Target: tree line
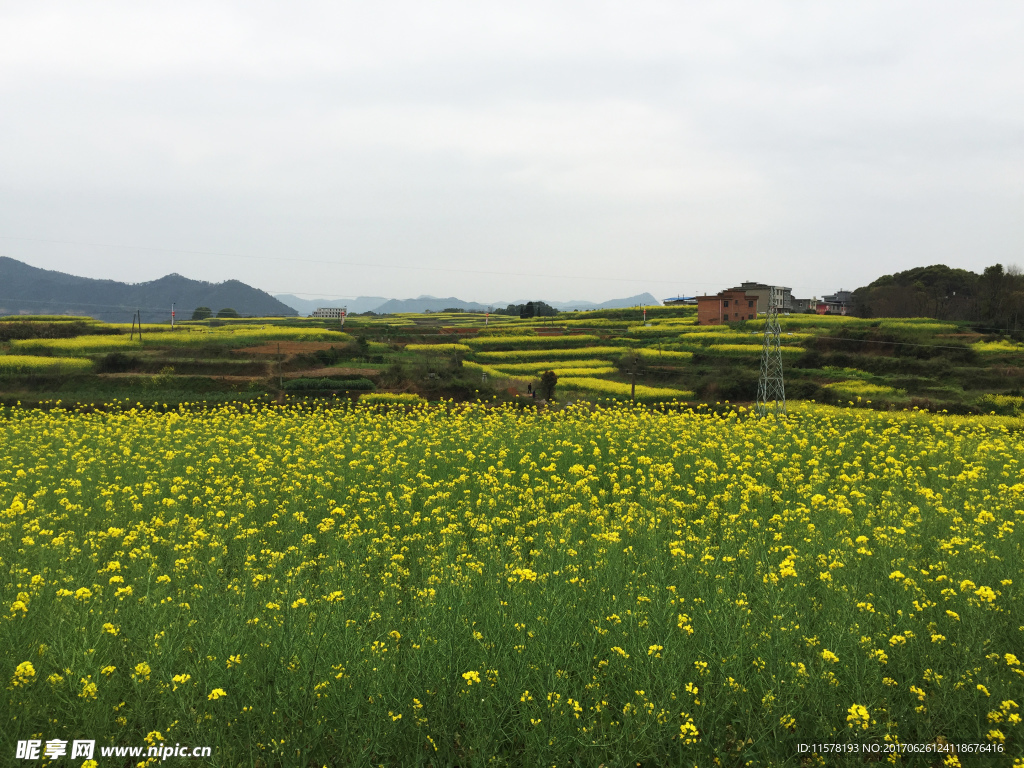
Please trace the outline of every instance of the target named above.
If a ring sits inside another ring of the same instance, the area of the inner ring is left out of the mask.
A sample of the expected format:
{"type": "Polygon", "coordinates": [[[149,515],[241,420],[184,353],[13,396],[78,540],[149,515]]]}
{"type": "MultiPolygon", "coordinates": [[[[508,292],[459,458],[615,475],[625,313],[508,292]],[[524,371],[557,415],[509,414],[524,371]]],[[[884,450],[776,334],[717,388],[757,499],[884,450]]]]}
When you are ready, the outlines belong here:
{"type": "Polygon", "coordinates": [[[494,310],[494,314],[505,315],[518,316],[522,318],[554,316],[558,314],[558,310],[543,301],[529,301],[524,304],[510,304],[504,309],[499,308],[494,310]]]}
{"type": "Polygon", "coordinates": [[[1024,331],[1024,275],[1018,267],[1012,265],[1006,268],[998,262],[979,274],[969,270],[951,268],[945,265],[919,267],[878,278],[867,286],[856,289],[852,296],[852,313],[861,317],[932,317],[942,320],[968,320],[993,330],[1024,331]]]}

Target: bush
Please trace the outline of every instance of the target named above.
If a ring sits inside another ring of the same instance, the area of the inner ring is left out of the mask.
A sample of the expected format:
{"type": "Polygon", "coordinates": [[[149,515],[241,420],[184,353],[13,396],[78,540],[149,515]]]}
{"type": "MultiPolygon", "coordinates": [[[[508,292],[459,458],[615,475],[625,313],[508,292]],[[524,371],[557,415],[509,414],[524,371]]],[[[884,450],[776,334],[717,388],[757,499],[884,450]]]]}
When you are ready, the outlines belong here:
{"type": "Polygon", "coordinates": [[[283,388],[286,392],[340,391],[353,390],[362,391],[375,389],[374,381],[364,378],[341,379],[331,378],[297,378],[285,382],[283,388]]]}
{"type": "Polygon", "coordinates": [[[191,320],[195,321],[207,319],[213,315],[212,310],[208,307],[197,307],[193,312],[191,320]]]}
{"type": "Polygon", "coordinates": [[[100,360],[97,368],[99,372],[106,373],[121,373],[133,370],[139,365],[139,358],[115,351],[107,354],[100,360]]]}
{"type": "Polygon", "coordinates": [[[802,379],[791,381],[786,381],[785,386],[786,394],[787,398],[805,400],[817,400],[822,399],[821,387],[814,381],[802,379]]]}
{"type": "Polygon", "coordinates": [[[231,308],[223,308],[217,312],[217,318],[236,318],[240,317],[239,313],[235,309],[231,308]]]}
{"type": "Polygon", "coordinates": [[[539,388],[540,396],[546,400],[553,400],[558,377],[552,370],[548,370],[541,375],[539,388]]]}

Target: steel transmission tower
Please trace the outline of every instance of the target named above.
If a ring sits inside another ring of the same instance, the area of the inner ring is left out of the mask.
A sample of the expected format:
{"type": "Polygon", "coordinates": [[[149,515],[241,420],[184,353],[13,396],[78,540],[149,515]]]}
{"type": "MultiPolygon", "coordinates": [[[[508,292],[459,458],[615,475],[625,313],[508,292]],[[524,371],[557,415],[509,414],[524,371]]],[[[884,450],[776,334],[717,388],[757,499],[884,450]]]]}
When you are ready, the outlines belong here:
{"type": "Polygon", "coordinates": [[[761,367],[756,406],[757,413],[762,416],[771,414],[776,416],[786,413],[786,406],[781,351],[781,331],[778,319],[778,310],[773,293],[770,291],[768,308],[764,333],[761,367]]]}

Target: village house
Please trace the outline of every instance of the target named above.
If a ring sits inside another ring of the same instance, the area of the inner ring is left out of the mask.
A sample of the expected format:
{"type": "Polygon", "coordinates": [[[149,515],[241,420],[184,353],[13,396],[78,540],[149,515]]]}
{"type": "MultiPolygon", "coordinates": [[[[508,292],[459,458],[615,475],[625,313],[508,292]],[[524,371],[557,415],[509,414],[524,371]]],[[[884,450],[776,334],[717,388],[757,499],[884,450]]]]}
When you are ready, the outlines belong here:
{"type": "Polygon", "coordinates": [[[749,296],[744,290],[726,290],[715,295],[697,296],[698,318],[698,325],[715,325],[756,319],[758,311],[758,299],[754,296],[749,296]]]}

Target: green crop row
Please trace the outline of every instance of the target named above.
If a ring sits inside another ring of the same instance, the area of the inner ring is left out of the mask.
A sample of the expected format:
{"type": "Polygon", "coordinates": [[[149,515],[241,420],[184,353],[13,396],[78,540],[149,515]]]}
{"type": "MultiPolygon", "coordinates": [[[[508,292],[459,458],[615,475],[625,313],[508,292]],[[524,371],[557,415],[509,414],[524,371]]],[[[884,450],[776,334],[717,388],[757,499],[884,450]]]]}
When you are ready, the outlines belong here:
{"type": "Polygon", "coordinates": [[[475,353],[477,358],[490,361],[497,360],[522,361],[550,358],[571,358],[616,357],[623,353],[622,347],[599,346],[575,348],[496,351],[484,351],[475,353]]]}
{"type": "Polygon", "coordinates": [[[597,359],[585,359],[581,360],[555,361],[543,361],[527,363],[502,363],[497,366],[502,370],[517,373],[539,373],[557,367],[563,369],[577,369],[603,367],[608,365],[608,361],[597,359]]]}
{"type": "Polygon", "coordinates": [[[83,355],[93,353],[122,350],[134,348],[141,348],[142,344],[137,337],[133,340],[126,335],[115,335],[79,336],[70,338],[48,339],[28,339],[11,341],[11,350],[27,353],[33,352],[74,354],[83,355]]]}
{"type": "Polygon", "coordinates": [[[465,344],[459,343],[451,343],[423,344],[418,343],[414,344],[408,344],[403,348],[408,351],[444,353],[457,352],[470,352],[471,348],[465,344]]]}
{"type": "MultiPolygon", "coordinates": [[[[589,377],[566,377],[559,379],[558,385],[570,389],[581,390],[620,397],[630,398],[632,391],[630,384],[589,377]]],[[[659,401],[670,399],[690,399],[694,397],[694,393],[690,391],[679,390],[641,385],[636,385],[635,392],[637,400],[642,402],[659,401]]]]}
{"type": "Polygon", "coordinates": [[[853,379],[825,384],[823,388],[847,397],[904,397],[907,391],[887,386],[867,382],[861,379],[853,379]]]}
{"type": "Polygon", "coordinates": [[[74,372],[86,372],[92,368],[92,361],[86,358],[19,355],[0,355],[0,373],[6,374],[13,373],[74,372]]]}
{"type": "Polygon", "coordinates": [[[425,401],[418,395],[411,393],[374,393],[370,394],[362,394],[359,398],[359,403],[375,405],[373,404],[425,404],[425,401]]]}
{"type": "Polygon", "coordinates": [[[581,347],[600,341],[598,336],[582,334],[574,335],[542,336],[487,336],[467,339],[465,343],[476,349],[495,349],[499,348],[516,350],[524,349],[581,347]]]}
{"type": "MultiPolygon", "coordinates": [[[[738,357],[753,356],[759,356],[763,350],[763,344],[717,344],[707,347],[703,347],[695,345],[686,345],[693,351],[706,356],[738,357]]],[[[782,346],[780,352],[783,358],[796,358],[804,352],[803,348],[782,346]]]]}

